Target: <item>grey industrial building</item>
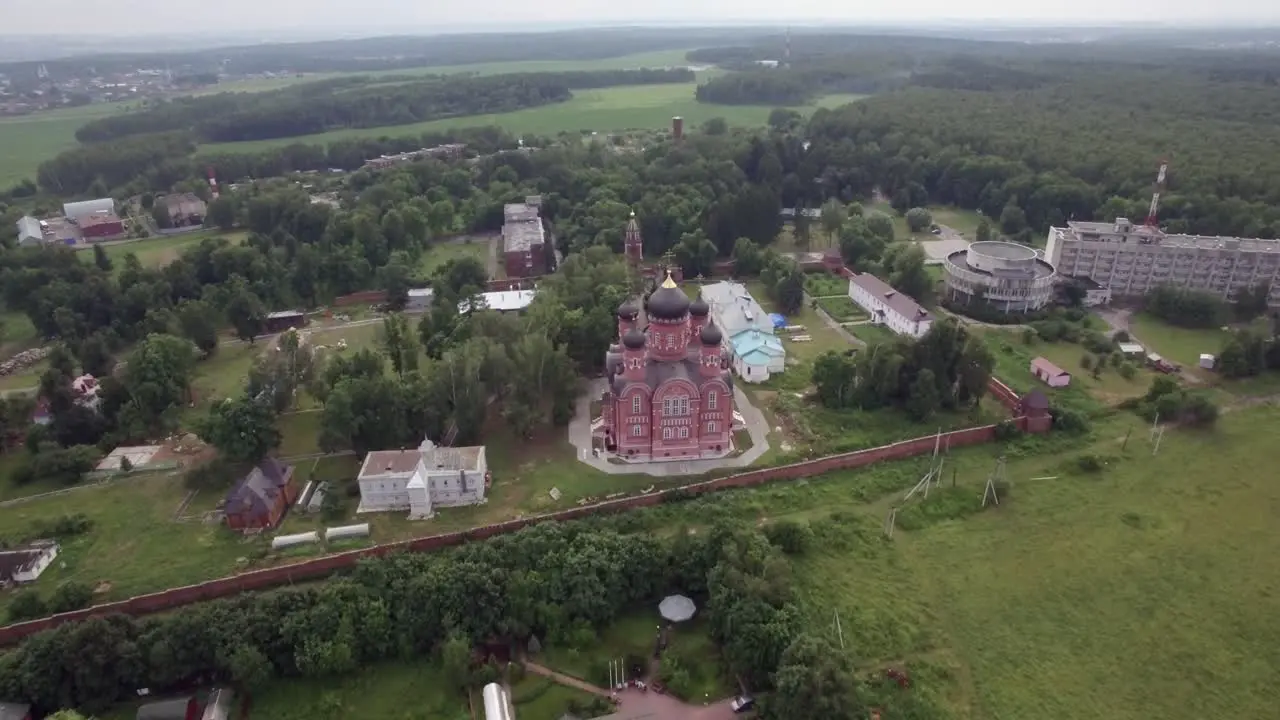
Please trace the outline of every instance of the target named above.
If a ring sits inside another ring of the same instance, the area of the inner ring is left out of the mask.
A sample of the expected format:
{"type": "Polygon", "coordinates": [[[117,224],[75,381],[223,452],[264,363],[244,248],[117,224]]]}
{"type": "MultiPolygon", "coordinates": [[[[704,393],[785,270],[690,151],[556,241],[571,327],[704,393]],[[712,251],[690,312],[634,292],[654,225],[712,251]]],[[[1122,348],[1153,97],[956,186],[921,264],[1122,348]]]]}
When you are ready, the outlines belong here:
{"type": "Polygon", "coordinates": [[[1205,236],[1165,233],[1158,228],[1134,224],[1123,217],[1113,222],[1068,222],[1066,227],[1050,227],[1045,252],[1046,258],[1063,275],[1088,278],[1111,291],[1114,296],[1140,296],[1157,286],[1166,284],[1211,293],[1228,301],[1239,289],[1270,283],[1269,306],[1280,306],[1280,240],[1205,236]]]}

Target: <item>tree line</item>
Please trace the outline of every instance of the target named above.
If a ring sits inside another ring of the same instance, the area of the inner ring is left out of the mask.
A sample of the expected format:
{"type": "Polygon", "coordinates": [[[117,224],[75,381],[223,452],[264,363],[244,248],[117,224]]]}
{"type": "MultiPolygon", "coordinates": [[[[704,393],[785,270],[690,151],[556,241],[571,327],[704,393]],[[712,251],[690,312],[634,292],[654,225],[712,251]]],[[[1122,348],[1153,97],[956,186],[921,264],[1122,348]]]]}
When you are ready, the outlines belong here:
{"type": "Polygon", "coordinates": [[[1245,82],[1217,83],[1193,73],[1178,74],[1126,64],[1066,65],[1057,70],[1055,80],[1035,89],[987,92],[919,87],[883,94],[835,111],[818,110],[809,124],[810,152],[823,159],[826,187],[844,200],[864,196],[877,186],[890,198],[906,197],[905,205],[920,205],[919,199],[982,210],[987,217],[1001,219],[1002,233],[1029,244],[1049,225],[1061,225],[1071,219],[1113,220],[1117,217],[1144,218],[1160,158],[1171,159],[1167,192],[1162,196],[1159,219],[1168,232],[1275,238],[1280,215],[1276,208],[1280,158],[1273,149],[1280,136],[1268,119],[1280,111],[1275,95],[1245,82]]]}
{"type": "Polygon", "coordinates": [[[918,422],[928,421],[939,410],[954,410],[977,405],[985,394],[994,365],[994,358],[983,341],[953,319],[935,321],[925,335],[918,339],[900,336],[857,354],[826,352],[816,360],[812,373],[817,397],[824,407],[871,409],[889,406],[901,407],[918,422]]]}
{"type": "Polygon", "coordinates": [[[350,574],[323,583],[276,593],[252,594],[177,608],[171,612],[139,618],[117,615],[66,624],[30,637],[19,648],[0,656],[0,697],[31,703],[39,713],[71,708],[99,714],[145,687],[157,693],[192,684],[232,683],[251,692],[279,679],[343,677],[377,661],[435,659],[455,691],[473,683],[485,658],[480,646],[507,643],[520,650],[550,646],[578,647],[595,642],[599,631],[627,612],[649,612],[667,592],[682,592],[699,602],[729,672],[744,678],[761,697],[761,716],[770,720],[799,717],[860,718],[871,705],[915,712],[930,710],[915,693],[886,692],[881,679],[859,672],[828,636],[807,629],[791,583],[792,556],[803,554],[813,541],[810,527],[786,522],[761,530],[718,523],[706,532],[665,535],[625,532],[619,520],[542,524],[513,534],[439,553],[394,555],[362,561],[350,574]]]}
{"type": "Polygon", "coordinates": [[[407,79],[403,77],[376,78],[364,77],[341,78],[261,93],[231,93],[158,101],[146,110],[92,120],[76,132],[77,139],[85,143],[112,141],[138,134],[189,130],[199,142],[227,142],[259,140],[314,134],[341,128],[364,128],[408,124],[441,118],[504,112],[569,100],[572,90],[611,86],[693,82],[694,74],[686,68],[667,69],[617,70],[512,74],[482,76],[459,74],[407,79]]]}

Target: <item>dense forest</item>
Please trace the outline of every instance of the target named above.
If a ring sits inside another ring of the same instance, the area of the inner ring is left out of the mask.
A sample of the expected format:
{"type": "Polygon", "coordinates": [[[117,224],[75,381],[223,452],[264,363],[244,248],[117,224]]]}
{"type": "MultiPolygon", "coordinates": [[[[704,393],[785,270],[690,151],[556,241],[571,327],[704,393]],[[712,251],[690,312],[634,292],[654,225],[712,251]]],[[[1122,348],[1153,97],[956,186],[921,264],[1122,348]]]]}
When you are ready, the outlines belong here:
{"type": "Polygon", "coordinates": [[[759,28],[594,28],[547,32],[456,34],[429,36],[400,36],[288,43],[271,43],[197,50],[190,52],[147,52],[98,54],[58,59],[0,64],[0,70],[20,86],[34,83],[41,63],[53,79],[131,72],[141,68],[169,68],[175,75],[184,76],[206,73],[233,75],[288,72],[305,73],[351,72],[357,73],[452,65],[522,61],[576,61],[609,58],[645,52],[753,42],[763,34],[759,28]]]}
{"type": "Polygon", "coordinates": [[[253,94],[229,93],[200,97],[183,97],[160,103],[144,111],[108,117],[90,122],[77,131],[76,138],[85,143],[109,141],[144,133],[189,130],[201,142],[226,142],[269,139],[313,134],[339,128],[359,128],[402,125],[442,118],[504,112],[569,100],[573,89],[646,84],[693,82],[694,74],[686,68],[493,75],[489,76],[443,75],[421,79],[353,77],[307,84],[271,92],[253,94]]]}

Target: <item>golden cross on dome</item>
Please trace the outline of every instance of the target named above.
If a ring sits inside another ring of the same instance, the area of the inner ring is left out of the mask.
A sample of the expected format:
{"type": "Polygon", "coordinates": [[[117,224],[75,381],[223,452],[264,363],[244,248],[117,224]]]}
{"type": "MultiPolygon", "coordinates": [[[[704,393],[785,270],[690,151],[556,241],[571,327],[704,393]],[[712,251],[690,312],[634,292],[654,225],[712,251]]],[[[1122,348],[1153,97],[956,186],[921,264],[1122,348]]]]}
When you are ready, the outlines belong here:
{"type": "Polygon", "coordinates": [[[666,278],[662,284],[662,288],[677,288],[677,285],[673,279],[670,270],[667,270],[666,278]]]}

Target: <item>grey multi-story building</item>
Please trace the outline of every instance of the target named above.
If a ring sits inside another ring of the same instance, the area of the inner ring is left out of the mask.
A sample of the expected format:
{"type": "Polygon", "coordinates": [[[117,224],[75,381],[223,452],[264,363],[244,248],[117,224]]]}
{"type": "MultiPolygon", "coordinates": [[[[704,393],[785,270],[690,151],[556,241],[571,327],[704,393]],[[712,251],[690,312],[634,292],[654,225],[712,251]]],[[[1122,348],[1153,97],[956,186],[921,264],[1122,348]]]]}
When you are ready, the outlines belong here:
{"type": "Polygon", "coordinates": [[[1044,259],[1036,249],[1014,243],[998,241],[974,242],[964,249],[948,254],[944,264],[946,293],[951,300],[967,303],[980,301],[1007,313],[1022,313],[1040,310],[1051,302],[1058,276],[1053,265],[1044,259]]]}
{"type": "Polygon", "coordinates": [[[1125,218],[1117,218],[1115,222],[1069,222],[1065,228],[1053,227],[1049,231],[1045,254],[1060,274],[1087,278],[1110,290],[1114,296],[1139,296],[1160,285],[1170,285],[1210,293],[1228,300],[1240,289],[1270,283],[1269,306],[1280,306],[1280,240],[1168,234],[1155,227],[1135,225],[1125,218]]]}

